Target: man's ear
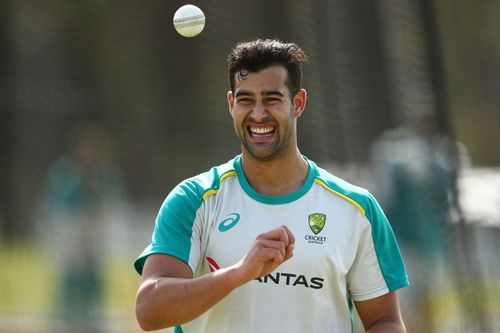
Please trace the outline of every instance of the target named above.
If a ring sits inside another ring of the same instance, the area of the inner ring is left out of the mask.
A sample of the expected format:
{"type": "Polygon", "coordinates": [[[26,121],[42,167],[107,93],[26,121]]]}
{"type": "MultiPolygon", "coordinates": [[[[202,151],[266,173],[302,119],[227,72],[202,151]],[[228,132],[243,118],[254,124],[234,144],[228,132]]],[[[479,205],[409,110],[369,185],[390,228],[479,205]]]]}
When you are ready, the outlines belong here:
{"type": "Polygon", "coordinates": [[[234,101],[234,97],[232,92],[230,89],[227,93],[227,99],[229,111],[232,116],[233,113],[234,101]]]}
{"type": "Polygon", "coordinates": [[[307,93],[305,89],[300,89],[294,97],[293,101],[294,107],[294,114],[296,118],[300,117],[305,108],[307,100],[307,93]]]}

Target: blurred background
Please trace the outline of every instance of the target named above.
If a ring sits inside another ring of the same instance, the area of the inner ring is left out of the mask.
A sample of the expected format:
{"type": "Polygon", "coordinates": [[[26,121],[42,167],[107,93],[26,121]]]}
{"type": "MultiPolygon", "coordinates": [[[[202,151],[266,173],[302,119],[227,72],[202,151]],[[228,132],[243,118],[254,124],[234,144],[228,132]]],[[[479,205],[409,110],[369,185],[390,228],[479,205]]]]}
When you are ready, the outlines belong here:
{"type": "Polygon", "coordinates": [[[229,160],[240,151],[226,106],[226,56],[238,41],[270,37],[298,43],[310,56],[310,64],[304,68],[304,86],[309,92],[308,107],[299,122],[299,143],[302,153],[333,173],[374,192],[391,220],[408,267],[412,286],[402,291],[401,301],[409,332],[500,332],[500,264],[500,109],[500,0],[449,0],[305,1],[193,1],[206,13],[206,29],[196,38],[183,38],[173,29],[172,15],[185,1],[5,0],[0,3],[0,332],[141,332],[134,318],[134,298],[140,280],[131,264],[149,242],[157,209],[170,189],[181,180],[229,160]]]}

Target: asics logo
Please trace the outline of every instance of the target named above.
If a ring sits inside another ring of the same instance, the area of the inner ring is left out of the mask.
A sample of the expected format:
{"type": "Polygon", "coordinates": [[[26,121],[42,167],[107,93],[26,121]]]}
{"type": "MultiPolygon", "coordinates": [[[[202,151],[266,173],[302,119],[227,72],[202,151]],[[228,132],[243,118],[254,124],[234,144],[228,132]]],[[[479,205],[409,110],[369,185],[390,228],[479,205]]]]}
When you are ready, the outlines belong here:
{"type": "Polygon", "coordinates": [[[240,215],[236,213],[231,213],[227,215],[226,219],[225,219],[219,223],[218,228],[219,231],[221,232],[225,232],[229,230],[235,226],[239,221],[240,219],[240,215]]]}

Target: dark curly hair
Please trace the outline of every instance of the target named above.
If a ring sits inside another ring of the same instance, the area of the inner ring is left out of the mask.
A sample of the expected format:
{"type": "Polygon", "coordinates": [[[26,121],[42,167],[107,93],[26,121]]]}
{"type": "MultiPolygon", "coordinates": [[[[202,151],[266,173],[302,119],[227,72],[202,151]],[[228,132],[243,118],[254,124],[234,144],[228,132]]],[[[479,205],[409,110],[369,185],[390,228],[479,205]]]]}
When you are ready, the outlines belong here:
{"type": "Polygon", "coordinates": [[[274,65],[280,65],[286,68],[288,74],[285,82],[291,93],[291,97],[295,96],[301,87],[302,77],[302,64],[308,63],[308,57],[301,48],[294,43],[285,43],[275,39],[258,39],[253,41],[238,43],[228,57],[228,75],[230,87],[233,92],[235,87],[235,74],[241,75],[241,71],[244,70],[251,72],[258,72],[261,70],[274,65]]]}

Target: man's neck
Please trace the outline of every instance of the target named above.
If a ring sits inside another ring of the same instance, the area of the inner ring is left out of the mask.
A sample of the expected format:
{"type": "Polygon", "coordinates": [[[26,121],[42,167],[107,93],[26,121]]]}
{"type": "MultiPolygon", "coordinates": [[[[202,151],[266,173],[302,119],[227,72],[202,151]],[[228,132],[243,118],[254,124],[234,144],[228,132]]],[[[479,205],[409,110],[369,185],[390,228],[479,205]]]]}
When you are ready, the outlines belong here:
{"type": "Polygon", "coordinates": [[[304,184],[308,174],[309,166],[297,148],[295,151],[278,156],[270,160],[260,160],[256,159],[246,152],[243,152],[242,165],[247,180],[254,190],[261,194],[271,196],[280,196],[289,194],[295,192],[304,184]]]}

